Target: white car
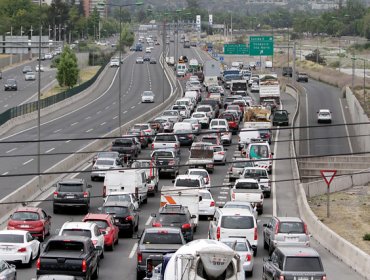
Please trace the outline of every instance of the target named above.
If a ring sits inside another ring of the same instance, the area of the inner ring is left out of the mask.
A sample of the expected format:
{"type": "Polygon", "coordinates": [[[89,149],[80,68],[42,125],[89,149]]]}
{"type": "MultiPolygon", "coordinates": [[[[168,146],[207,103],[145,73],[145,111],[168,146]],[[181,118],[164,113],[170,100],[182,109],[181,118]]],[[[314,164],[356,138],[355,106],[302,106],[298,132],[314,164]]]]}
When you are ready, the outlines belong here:
{"type": "Polygon", "coordinates": [[[144,62],[144,61],[143,57],[137,57],[136,60],[136,64],[143,64],[144,62]]]}
{"type": "Polygon", "coordinates": [[[164,110],[161,116],[162,118],[166,118],[167,120],[172,122],[174,123],[182,121],[182,118],[179,112],[180,111],[174,110],[164,110]]]}
{"type": "Polygon", "coordinates": [[[107,170],[112,169],[118,169],[122,167],[120,166],[119,166],[115,158],[98,158],[92,168],[91,175],[91,180],[93,180],[93,181],[97,178],[104,178],[107,171],[107,170]]]}
{"type": "Polygon", "coordinates": [[[231,145],[232,143],[232,133],[229,129],[228,125],[219,125],[217,126],[213,126],[212,129],[218,131],[219,135],[220,133],[221,143],[224,145],[231,145]]]}
{"type": "Polygon", "coordinates": [[[147,53],[151,53],[151,48],[149,47],[147,47],[145,51],[147,53]]]}
{"type": "Polygon", "coordinates": [[[187,170],[186,175],[198,175],[203,177],[206,189],[208,189],[209,190],[211,186],[211,181],[210,176],[207,170],[206,169],[198,168],[191,168],[187,170]]]}
{"type": "Polygon", "coordinates": [[[215,117],[215,112],[212,107],[211,105],[199,105],[196,110],[196,112],[205,112],[210,119],[214,119],[215,117]]]}
{"type": "Polygon", "coordinates": [[[224,204],[223,208],[229,208],[244,209],[248,209],[254,216],[257,221],[258,214],[256,206],[251,204],[250,202],[242,201],[229,201],[224,204]]]}
{"type": "Polygon", "coordinates": [[[119,67],[120,66],[119,59],[117,58],[112,58],[110,61],[110,67],[119,67]]]}
{"type": "Polygon", "coordinates": [[[39,72],[40,69],[40,72],[44,72],[44,68],[43,65],[40,65],[40,68],[38,64],[36,64],[35,71],[38,72],[39,72]]]}
{"type": "Polygon", "coordinates": [[[92,222],[65,222],[60,230],[58,235],[61,236],[82,236],[89,237],[92,241],[95,247],[99,246],[103,248],[99,253],[100,257],[100,258],[104,258],[104,236],[101,232],[97,224],[92,222]]]}
{"type": "Polygon", "coordinates": [[[141,96],[141,99],[142,103],[154,103],[154,100],[155,96],[153,92],[151,91],[144,91],[141,96]]]}
{"type": "Polygon", "coordinates": [[[199,123],[200,123],[202,128],[208,128],[209,126],[209,118],[205,112],[194,112],[191,117],[193,119],[198,119],[199,123]]]}
{"type": "Polygon", "coordinates": [[[53,58],[53,54],[51,53],[46,53],[45,55],[45,59],[48,59],[49,60],[53,58]]]}
{"type": "Polygon", "coordinates": [[[106,196],[104,200],[104,203],[109,202],[120,202],[124,201],[131,202],[136,210],[139,208],[139,202],[137,198],[136,199],[135,194],[125,192],[121,192],[117,191],[118,192],[113,192],[106,196]]]}
{"type": "Polygon", "coordinates": [[[320,109],[317,113],[317,117],[318,123],[330,123],[332,122],[332,118],[331,111],[328,109],[320,109]]]}
{"type": "Polygon", "coordinates": [[[19,262],[31,266],[33,260],[37,258],[40,252],[40,242],[36,239],[33,238],[31,234],[27,231],[19,230],[0,230],[0,258],[5,261],[10,262],[19,262]]]}
{"type": "Polygon", "coordinates": [[[222,145],[216,145],[218,146],[213,146],[213,158],[214,164],[218,163],[222,163],[220,164],[225,165],[226,161],[226,151],[222,145]]]}
{"type": "Polygon", "coordinates": [[[31,81],[36,80],[36,76],[35,72],[27,72],[25,75],[25,81],[31,81]]]}
{"type": "Polygon", "coordinates": [[[174,110],[180,111],[179,112],[179,114],[183,117],[181,118],[186,118],[190,117],[190,112],[189,108],[185,105],[175,105],[177,104],[173,105],[171,109],[174,110]]]}
{"type": "Polygon", "coordinates": [[[200,217],[204,216],[209,217],[213,217],[215,212],[216,207],[215,206],[215,202],[213,198],[211,193],[207,190],[201,190],[200,189],[199,194],[202,198],[202,199],[200,202],[199,200],[198,211],[200,217]]]}
{"type": "Polygon", "coordinates": [[[199,134],[201,130],[201,126],[198,119],[197,119],[187,118],[189,119],[184,119],[183,122],[186,123],[191,123],[192,127],[192,130],[194,134],[199,135],[199,134]]]}

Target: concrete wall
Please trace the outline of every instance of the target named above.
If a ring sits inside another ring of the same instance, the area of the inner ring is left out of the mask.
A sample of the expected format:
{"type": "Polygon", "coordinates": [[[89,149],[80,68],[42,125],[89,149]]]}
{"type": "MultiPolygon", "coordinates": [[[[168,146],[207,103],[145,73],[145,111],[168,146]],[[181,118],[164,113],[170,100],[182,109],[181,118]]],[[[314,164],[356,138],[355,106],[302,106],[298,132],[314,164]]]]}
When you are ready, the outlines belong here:
{"type": "MultiPolygon", "coordinates": [[[[21,55],[17,54],[19,55],[12,55],[12,64],[16,64],[21,62],[23,61],[27,61],[29,60],[29,56],[27,54],[23,54],[22,57],[22,61],[21,59],[21,55]]],[[[10,55],[6,57],[0,57],[0,69],[2,69],[8,66],[10,66],[10,55]]]]}
{"type": "Polygon", "coordinates": [[[88,65],[89,67],[88,63],[89,57],[89,53],[76,53],[76,55],[78,62],[79,69],[86,68],[88,65]]]}

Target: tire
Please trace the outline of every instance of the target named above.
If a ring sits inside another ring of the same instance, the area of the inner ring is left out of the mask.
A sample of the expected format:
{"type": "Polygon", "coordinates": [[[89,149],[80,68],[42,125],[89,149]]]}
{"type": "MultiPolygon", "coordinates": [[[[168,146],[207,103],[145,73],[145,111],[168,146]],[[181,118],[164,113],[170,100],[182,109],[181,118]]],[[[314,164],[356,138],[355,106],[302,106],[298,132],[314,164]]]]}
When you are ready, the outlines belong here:
{"type": "Polygon", "coordinates": [[[45,240],[45,236],[46,236],[45,232],[45,228],[42,233],[42,235],[43,236],[39,237],[39,241],[42,242],[45,240]]]}
{"type": "Polygon", "coordinates": [[[91,278],[94,279],[98,279],[99,275],[99,264],[97,264],[97,266],[94,272],[95,273],[93,273],[91,278]]]}
{"type": "Polygon", "coordinates": [[[256,257],[257,255],[257,247],[255,251],[254,249],[253,256],[256,257]]]}
{"type": "Polygon", "coordinates": [[[26,263],[26,267],[30,267],[28,268],[32,267],[32,263],[33,257],[32,253],[31,253],[29,261],[26,263]]]}
{"type": "Polygon", "coordinates": [[[128,237],[131,238],[133,237],[134,229],[133,227],[130,232],[129,230],[128,237]]]}
{"type": "Polygon", "coordinates": [[[113,241],[111,245],[107,247],[108,250],[113,251],[114,251],[115,242],[113,241]]]}
{"type": "Polygon", "coordinates": [[[147,204],[148,200],[147,202],[147,197],[143,200],[143,204],[147,204]]]}
{"type": "Polygon", "coordinates": [[[55,206],[53,206],[53,212],[54,214],[58,214],[59,212],[59,208],[55,206]]]}
{"type": "Polygon", "coordinates": [[[138,232],[139,226],[139,220],[138,218],[137,224],[134,229],[135,232],[138,232]]]}
{"type": "Polygon", "coordinates": [[[93,181],[97,180],[95,179],[97,178],[92,176],[91,179],[93,181]]]}

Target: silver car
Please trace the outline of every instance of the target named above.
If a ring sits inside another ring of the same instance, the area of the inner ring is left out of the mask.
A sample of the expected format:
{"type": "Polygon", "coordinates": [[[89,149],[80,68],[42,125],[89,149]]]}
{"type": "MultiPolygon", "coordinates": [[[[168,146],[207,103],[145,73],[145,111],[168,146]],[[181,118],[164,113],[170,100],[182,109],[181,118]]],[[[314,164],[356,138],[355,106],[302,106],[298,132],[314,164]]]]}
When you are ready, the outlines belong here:
{"type": "Polygon", "coordinates": [[[256,206],[253,206],[250,202],[242,201],[229,201],[224,204],[223,208],[229,208],[244,209],[248,209],[254,216],[257,221],[257,219],[258,214],[256,206]]]}
{"type": "Polygon", "coordinates": [[[250,161],[245,158],[234,158],[232,163],[228,171],[229,178],[229,182],[236,181],[234,180],[239,179],[245,167],[254,167],[255,165],[253,161],[250,161]]]}
{"type": "Polygon", "coordinates": [[[27,81],[31,81],[36,80],[36,76],[35,72],[29,72],[25,73],[25,80],[27,81]]]}
{"type": "Polygon", "coordinates": [[[222,145],[216,145],[218,146],[213,146],[213,158],[214,164],[221,163],[219,164],[225,165],[226,161],[226,151],[222,145]]]}
{"type": "Polygon", "coordinates": [[[310,236],[307,229],[307,225],[303,221],[301,218],[295,217],[272,217],[268,223],[263,225],[264,226],[263,235],[264,245],[264,249],[268,249],[270,255],[272,254],[276,247],[284,246],[295,247],[308,247],[310,244],[310,236]]]}
{"type": "Polygon", "coordinates": [[[0,260],[0,279],[7,280],[16,280],[16,266],[12,264],[9,264],[5,261],[4,260],[0,260]]]}

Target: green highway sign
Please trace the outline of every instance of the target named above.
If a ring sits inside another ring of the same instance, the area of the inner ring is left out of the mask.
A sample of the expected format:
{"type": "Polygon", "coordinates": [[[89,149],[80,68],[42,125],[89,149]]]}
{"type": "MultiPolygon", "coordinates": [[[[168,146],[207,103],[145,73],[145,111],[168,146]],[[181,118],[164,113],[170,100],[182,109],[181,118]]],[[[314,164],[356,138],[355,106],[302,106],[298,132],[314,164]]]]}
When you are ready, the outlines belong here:
{"type": "Polygon", "coordinates": [[[245,44],[224,44],[224,54],[227,55],[248,55],[249,53],[249,46],[245,44]]]}
{"type": "Polygon", "coordinates": [[[274,42],[273,36],[250,36],[249,40],[249,44],[250,48],[249,47],[249,52],[251,56],[273,56],[274,42]]]}

